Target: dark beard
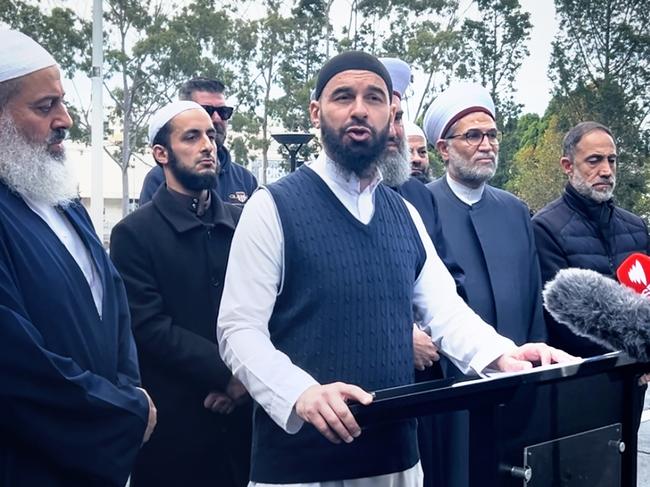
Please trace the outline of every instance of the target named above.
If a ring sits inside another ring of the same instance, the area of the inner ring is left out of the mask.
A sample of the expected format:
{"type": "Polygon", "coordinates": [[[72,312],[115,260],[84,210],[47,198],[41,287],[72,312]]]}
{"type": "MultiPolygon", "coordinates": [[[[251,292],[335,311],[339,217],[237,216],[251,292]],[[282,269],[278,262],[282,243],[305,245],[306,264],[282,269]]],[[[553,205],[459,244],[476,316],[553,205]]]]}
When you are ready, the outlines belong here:
{"type": "Polygon", "coordinates": [[[168,161],[168,167],[178,182],[186,189],[192,191],[199,191],[212,189],[216,187],[217,183],[217,173],[212,173],[198,174],[183,166],[179,163],[171,147],[168,151],[169,152],[168,161]]]}
{"type": "Polygon", "coordinates": [[[355,121],[343,127],[337,131],[326,122],[322,117],[320,121],[321,127],[321,133],[323,145],[329,157],[345,170],[352,172],[361,178],[367,176],[369,168],[374,164],[385,149],[389,133],[389,123],[379,132],[362,121],[355,121]],[[369,140],[362,142],[351,141],[347,144],[343,142],[345,131],[351,124],[363,126],[369,128],[371,132],[371,136],[369,140]]]}

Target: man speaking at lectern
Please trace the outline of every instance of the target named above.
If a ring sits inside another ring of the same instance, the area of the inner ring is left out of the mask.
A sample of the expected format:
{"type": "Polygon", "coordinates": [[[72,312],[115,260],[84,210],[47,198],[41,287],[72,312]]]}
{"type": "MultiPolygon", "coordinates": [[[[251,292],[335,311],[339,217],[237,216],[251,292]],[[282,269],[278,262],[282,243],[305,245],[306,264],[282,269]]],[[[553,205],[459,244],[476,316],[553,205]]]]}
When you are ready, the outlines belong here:
{"type": "Polygon", "coordinates": [[[414,311],[428,328],[435,343],[464,371],[482,372],[487,368],[518,370],[531,367],[531,361],[546,363],[571,359],[567,354],[542,344],[516,345],[479,319],[456,294],[454,281],[438,257],[418,213],[396,193],[382,184],[376,161],[384,149],[395,109],[391,104],[392,84],[387,70],[377,58],[363,52],[351,51],[337,55],[321,67],[309,111],[313,124],[321,130],[323,151],[317,160],[254,194],[245,207],[233,238],[217,330],[221,355],[255,400],[251,486],[292,485],[361,487],[418,486],[422,483],[414,419],[360,429],[345,402],[353,399],[367,405],[373,400],[369,391],[413,382],[412,322],[414,311]]]}

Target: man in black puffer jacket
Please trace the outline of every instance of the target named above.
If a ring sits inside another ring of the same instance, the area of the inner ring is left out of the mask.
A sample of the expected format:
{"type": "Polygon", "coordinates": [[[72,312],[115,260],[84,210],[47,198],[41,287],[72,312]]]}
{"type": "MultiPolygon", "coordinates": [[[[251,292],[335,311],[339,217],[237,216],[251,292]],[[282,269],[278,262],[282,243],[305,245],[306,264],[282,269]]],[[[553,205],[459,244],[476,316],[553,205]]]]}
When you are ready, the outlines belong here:
{"type": "MultiPolygon", "coordinates": [[[[616,269],[627,256],[634,252],[648,253],[650,247],[647,226],[641,218],[615,205],[612,199],[616,176],[617,152],[613,136],[608,128],[596,122],[582,122],[571,129],[566,135],[563,142],[563,155],[560,162],[569,179],[563,195],[539,211],[533,218],[533,222],[543,282],[551,280],[560,269],[571,267],[590,269],[614,278],[616,269]]],[[[548,343],[574,355],[586,357],[609,351],[585,338],[576,336],[565,326],[554,321],[549,314],[545,313],[548,331],[548,343]]]]}

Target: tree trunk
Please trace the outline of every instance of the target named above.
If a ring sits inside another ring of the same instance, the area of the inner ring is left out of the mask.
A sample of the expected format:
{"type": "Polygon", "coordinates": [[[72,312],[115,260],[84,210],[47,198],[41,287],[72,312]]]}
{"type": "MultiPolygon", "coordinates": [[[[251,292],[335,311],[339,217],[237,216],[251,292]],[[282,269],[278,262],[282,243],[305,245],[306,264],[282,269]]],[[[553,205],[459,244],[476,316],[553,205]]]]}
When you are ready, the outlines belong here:
{"type": "Polygon", "coordinates": [[[126,216],[129,212],[130,209],[129,204],[130,199],[129,190],[128,163],[127,166],[122,168],[122,217],[126,216]]]}

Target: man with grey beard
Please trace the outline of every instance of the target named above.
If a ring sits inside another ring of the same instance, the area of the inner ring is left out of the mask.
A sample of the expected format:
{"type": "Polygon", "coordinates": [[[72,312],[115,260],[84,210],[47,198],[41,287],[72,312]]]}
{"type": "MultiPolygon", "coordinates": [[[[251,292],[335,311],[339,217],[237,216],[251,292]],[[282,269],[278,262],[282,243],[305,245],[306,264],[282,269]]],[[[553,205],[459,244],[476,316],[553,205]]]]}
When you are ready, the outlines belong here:
{"type": "MultiPolygon", "coordinates": [[[[496,125],[494,103],[488,91],[482,86],[471,83],[460,83],[449,88],[437,97],[427,111],[424,120],[424,130],[429,144],[435,145],[445,164],[446,175],[427,185],[435,197],[443,227],[443,233],[465,273],[464,287],[469,305],[479,316],[503,335],[518,343],[544,340],[546,335],[541,303],[541,280],[537,255],[529,211],[526,205],[512,194],[486,184],[496,173],[500,136],[496,125]]],[[[446,466],[446,485],[454,487],[468,486],[467,458],[468,454],[468,425],[466,413],[454,413],[445,424],[449,427],[446,438],[450,453],[446,466]]],[[[442,366],[446,376],[457,376],[461,373],[448,361],[443,359],[442,366]]]]}
{"type": "MultiPolygon", "coordinates": [[[[563,268],[576,267],[594,270],[615,279],[616,269],[627,256],[634,252],[648,253],[650,243],[645,222],[639,217],[615,205],[612,198],[615,186],[618,155],[615,142],[610,129],[601,124],[589,121],[580,123],[571,129],[564,138],[563,153],[560,164],[568,179],[564,192],[558,199],[550,203],[534,216],[533,225],[538,249],[543,282],[553,279],[556,273],[563,268]]],[[[596,355],[608,351],[589,340],[575,335],[565,326],[556,322],[549,314],[545,314],[550,342],[558,344],[584,357],[596,355]]]]}
{"type": "Polygon", "coordinates": [[[14,30],[0,30],[0,322],[2,326],[0,344],[0,485],[14,487],[80,485],[124,486],[141,443],[147,441],[156,423],[156,410],[147,393],[139,387],[138,361],[131,332],[124,286],[95,233],[88,216],[77,198],[76,186],[62,144],[72,123],[63,100],[64,94],[58,65],[48,52],[30,38],[14,30]]]}

